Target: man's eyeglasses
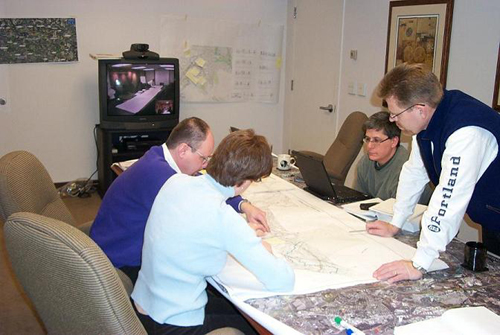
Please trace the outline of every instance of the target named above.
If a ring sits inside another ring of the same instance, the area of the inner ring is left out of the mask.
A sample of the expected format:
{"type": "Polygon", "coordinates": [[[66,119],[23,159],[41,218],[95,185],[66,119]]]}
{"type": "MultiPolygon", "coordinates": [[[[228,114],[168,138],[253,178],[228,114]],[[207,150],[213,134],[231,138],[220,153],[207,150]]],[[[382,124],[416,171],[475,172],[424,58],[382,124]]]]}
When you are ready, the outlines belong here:
{"type": "Polygon", "coordinates": [[[371,138],[367,136],[363,138],[363,142],[366,144],[372,143],[373,144],[377,146],[386,141],[390,139],[389,137],[383,140],[377,137],[371,138]]]}
{"type": "Polygon", "coordinates": [[[417,103],[405,109],[399,113],[395,114],[390,114],[389,119],[391,120],[395,120],[398,116],[411,109],[415,107],[416,106],[425,106],[425,104],[419,103],[417,103]]]}
{"type": "Polygon", "coordinates": [[[205,156],[198,151],[198,150],[194,148],[190,145],[188,145],[195,153],[199,155],[202,160],[203,164],[207,163],[212,157],[211,155],[209,156],[205,156]]]}

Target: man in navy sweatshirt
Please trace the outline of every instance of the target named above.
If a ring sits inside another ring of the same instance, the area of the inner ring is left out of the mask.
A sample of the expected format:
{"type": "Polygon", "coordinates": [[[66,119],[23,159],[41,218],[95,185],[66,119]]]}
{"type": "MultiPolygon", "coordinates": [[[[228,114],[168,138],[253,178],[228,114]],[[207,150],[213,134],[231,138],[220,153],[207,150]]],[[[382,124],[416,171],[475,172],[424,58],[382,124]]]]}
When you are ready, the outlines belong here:
{"type": "Polygon", "coordinates": [[[377,221],[367,224],[368,233],[383,236],[392,236],[399,232],[402,225],[411,214],[427,182],[432,181],[436,186],[428,207],[421,221],[422,229],[416,252],[411,261],[398,261],[382,265],[374,274],[375,278],[392,282],[410,279],[420,279],[433,262],[457,233],[465,213],[474,221],[482,226],[482,236],[488,250],[500,255],[500,158],[498,151],[500,140],[500,115],[488,106],[459,90],[444,91],[436,76],[422,64],[402,64],[388,72],[379,85],[379,96],[387,102],[391,120],[397,124],[400,129],[413,137],[412,152],[409,160],[403,167],[400,177],[392,223],[377,221]]]}

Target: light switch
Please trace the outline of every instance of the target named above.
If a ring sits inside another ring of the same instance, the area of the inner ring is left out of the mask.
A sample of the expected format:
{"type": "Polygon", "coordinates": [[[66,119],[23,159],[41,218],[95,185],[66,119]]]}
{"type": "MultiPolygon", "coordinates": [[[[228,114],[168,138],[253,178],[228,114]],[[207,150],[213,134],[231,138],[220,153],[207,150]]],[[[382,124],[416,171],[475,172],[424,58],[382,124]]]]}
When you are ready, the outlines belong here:
{"type": "Polygon", "coordinates": [[[356,83],[354,82],[349,82],[348,85],[348,94],[353,95],[357,94],[356,93],[356,83]]]}
{"type": "Polygon", "coordinates": [[[357,86],[357,95],[360,96],[364,96],[362,97],[366,96],[366,84],[362,83],[358,83],[357,86]]]}

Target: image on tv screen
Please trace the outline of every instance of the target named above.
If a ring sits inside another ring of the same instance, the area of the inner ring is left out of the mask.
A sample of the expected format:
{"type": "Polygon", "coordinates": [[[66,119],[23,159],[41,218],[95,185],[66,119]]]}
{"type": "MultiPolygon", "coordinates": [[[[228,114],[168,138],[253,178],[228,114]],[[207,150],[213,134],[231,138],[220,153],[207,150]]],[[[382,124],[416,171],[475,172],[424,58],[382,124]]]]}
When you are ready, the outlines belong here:
{"type": "Polygon", "coordinates": [[[173,113],[173,109],[175,96],[175,88],[174,65],[170,64],[138,64],[120,63],[120,64],[107,64],[107,105],[108,115],[112,116],[157,115],[173,113]]]}

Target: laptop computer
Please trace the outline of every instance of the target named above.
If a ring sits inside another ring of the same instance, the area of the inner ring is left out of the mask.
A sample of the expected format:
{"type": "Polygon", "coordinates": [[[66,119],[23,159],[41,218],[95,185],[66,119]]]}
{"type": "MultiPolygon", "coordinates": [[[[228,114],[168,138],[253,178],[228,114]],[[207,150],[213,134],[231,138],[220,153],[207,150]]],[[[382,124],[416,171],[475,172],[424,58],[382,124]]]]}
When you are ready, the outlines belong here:
{"type": "Polygon", "coordinates": [[[292,155],[296,158],[296,163],[307,186],[304,190],[305,190],[322,199],[330,201],[336,204],[342,204],[369,199],[372,197],[343,185],[335,185],[331,180],[327,172],[322,160],[316,157],[296,151],[292,151],[292,155]]]}

